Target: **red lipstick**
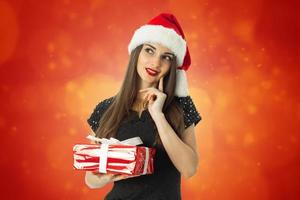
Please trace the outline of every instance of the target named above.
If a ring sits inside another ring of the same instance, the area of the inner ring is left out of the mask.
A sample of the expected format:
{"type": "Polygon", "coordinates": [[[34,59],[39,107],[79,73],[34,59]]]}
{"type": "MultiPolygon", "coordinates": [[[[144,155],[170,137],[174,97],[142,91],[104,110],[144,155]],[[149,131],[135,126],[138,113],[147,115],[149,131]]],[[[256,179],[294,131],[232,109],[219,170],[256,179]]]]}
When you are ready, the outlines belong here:
{"type": "Polygon", "coordinates": [[[156,76],[159,72],[150,68],[146,68],[147,73],[152,76],[156,76]]]}

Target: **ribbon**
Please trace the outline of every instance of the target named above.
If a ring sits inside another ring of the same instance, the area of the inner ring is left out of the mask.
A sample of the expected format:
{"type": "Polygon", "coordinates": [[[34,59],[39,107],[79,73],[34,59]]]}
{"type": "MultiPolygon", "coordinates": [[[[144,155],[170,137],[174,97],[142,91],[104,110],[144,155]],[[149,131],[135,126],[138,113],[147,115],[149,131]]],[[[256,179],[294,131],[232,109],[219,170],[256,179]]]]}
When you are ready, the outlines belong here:
{"type": "MultiPolygon", "coordinates": [[[[131,138],[121,141],[112,137],[110,139],[102,138],[98,138],[94,136],[90,135],[88,135],[87,138],[88,139],[95,142],[101,142],[100,149],[99,158],[100,156],[99,163],[99,171],[100,173],[104,173],[108,172],[106,170],[108,155],[108,149],[109,145],[114,144],[130,145],[134,146],[138,145],[143,144],[142,139],[141,141],[140,137],[135,137],[131,138]]],[[[143,174],[146,174],[147,170],[149,155],[149,150],[150,149],[146,148],[146,157],[144,167],[143,174]]]]}
{"type": "Polygon", "coordinates": [[[98,138],[94,136],[90,135],[88,135],[87,138],[88,139],[95,142],[101,142],[101,144],[118,144],[129,145],[136,146],[144,143],[142,141],[140,138],[141,137],[135,137],[131,138],[121,141],[119,141],[119,140],[112,137],[110,139],[102,138],[98,138]]]}

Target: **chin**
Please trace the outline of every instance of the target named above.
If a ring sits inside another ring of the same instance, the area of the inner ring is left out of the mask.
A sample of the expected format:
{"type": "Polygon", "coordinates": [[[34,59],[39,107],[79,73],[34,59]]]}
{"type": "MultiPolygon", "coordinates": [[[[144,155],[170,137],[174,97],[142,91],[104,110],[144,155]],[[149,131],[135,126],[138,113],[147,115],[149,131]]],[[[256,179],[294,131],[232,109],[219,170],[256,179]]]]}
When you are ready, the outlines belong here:
{"type": "Polygon", "coordinates": [[[151,82],[156,82],[157,81],[157,77],[153,77],[147,74],[145,74],[143,78],[143,80],[150,83],[151,82]]]}
{"type": "Polygon", "coordinates": [[[155,85],[157,82],[157,80],[155,79],[150,80],[149,78],[144,78],[141,80],[149,85],[155,85]]]}

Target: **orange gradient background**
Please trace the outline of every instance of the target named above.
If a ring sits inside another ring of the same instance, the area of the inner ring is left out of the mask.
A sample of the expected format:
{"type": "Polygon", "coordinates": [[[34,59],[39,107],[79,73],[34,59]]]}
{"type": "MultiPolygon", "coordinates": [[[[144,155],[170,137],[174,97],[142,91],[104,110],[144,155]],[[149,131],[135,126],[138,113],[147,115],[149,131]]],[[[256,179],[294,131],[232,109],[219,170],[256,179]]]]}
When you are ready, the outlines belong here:
{"type": "Polygon", "coordinates": [[[96,190],[89,189],[84,183],[84,172],[76,171],[72,168],[72,148],[75,143],[88,142],[85,138],[91,130],[86,120],[98,102],[115,94],[119,89],[124,76],[128,60],[127,46],[135,29],[144,24],[151,18],[161,12],[171,12],[177,17],[185,32],[193,63],[187,73],[189,81],[190,94],[203,119],[195,128],[201,161],[196,176],[182,182],[182,195],[184,200],[265,199],[299,199],[300,162],[299,127],[300,116],[299,91],[299,31],[300,21],[297,1],[252,0],[252,1],[197,0],[175,1],[120,1],[88,0],[84,1],[58,0],[47,1],[21,0],[0,0],[0,71],[1,111],[0,115],[1,147],[0,161],[1,171],[1,199],[102,199],[110,189],[112,185],[96,190]]]}

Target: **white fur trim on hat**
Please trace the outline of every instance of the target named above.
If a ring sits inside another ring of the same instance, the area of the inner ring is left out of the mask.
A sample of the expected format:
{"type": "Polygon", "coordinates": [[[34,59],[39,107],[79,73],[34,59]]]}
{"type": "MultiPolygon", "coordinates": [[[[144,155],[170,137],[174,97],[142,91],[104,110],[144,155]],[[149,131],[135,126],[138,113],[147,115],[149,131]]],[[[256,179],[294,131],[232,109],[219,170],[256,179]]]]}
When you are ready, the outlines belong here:
{"type": "Polygon", "coordinates": [[[183,70],[177,69],[176,72],[176,85],[174,95],[180,97],[185,97],[189,95],[188,86],[187,78],[185,70],[183,70]]]}
{"type": "Polygon", "coordinates": [[[132,51],[132,50],[136,48],[138,46],[146,42],[149,42],[158,43],[168,48],[176,55],[177,59],[177,65],[180,66],[183,64],[184,59],[186,52],[186,41],[178,34],[172,29],[171,28],[167,28],[161,25],[143,25],[135,31],[133,36],[128,46],[128,51],[130,55],[132,51]]]}

